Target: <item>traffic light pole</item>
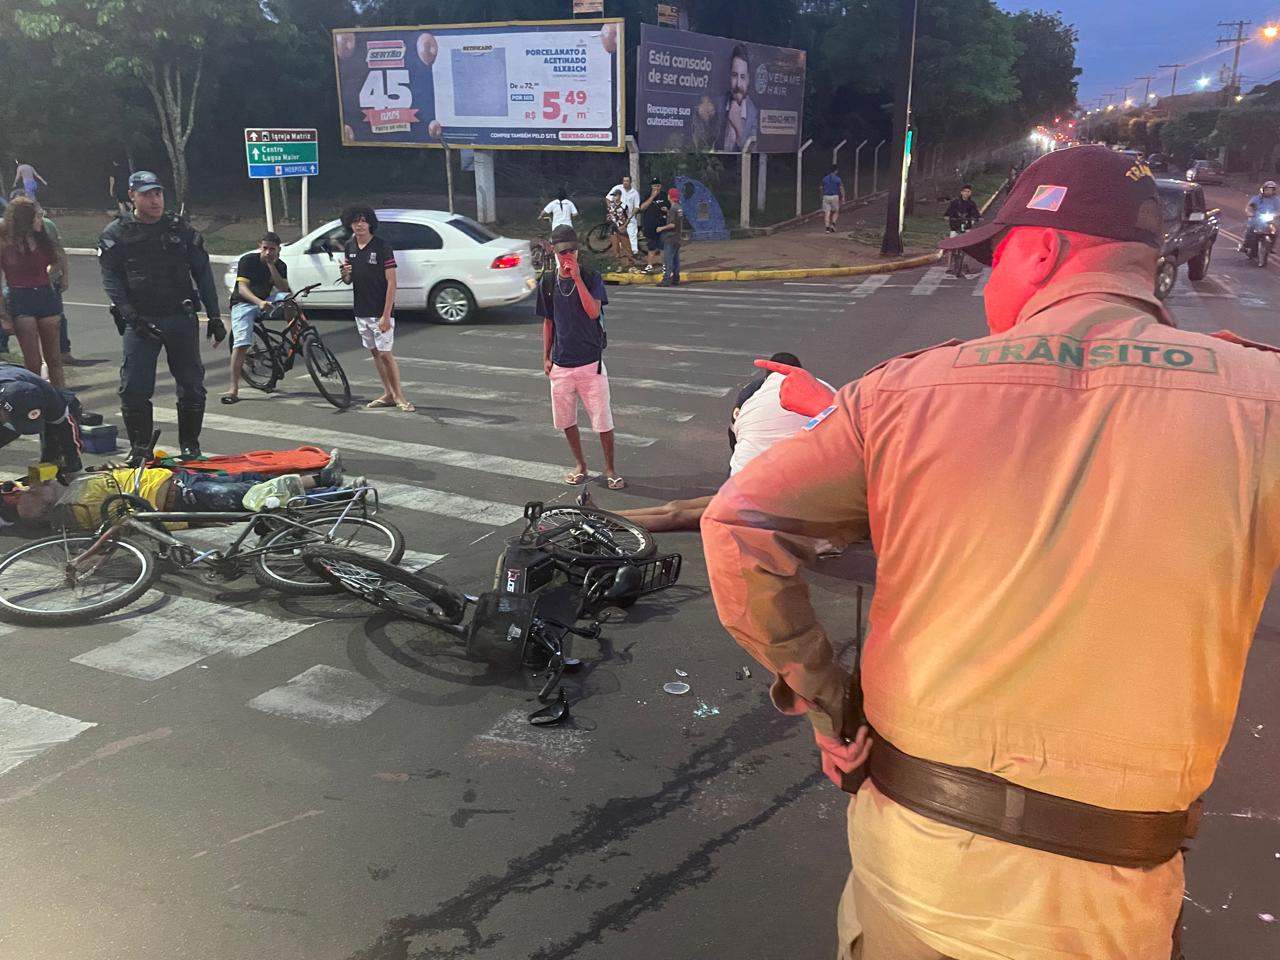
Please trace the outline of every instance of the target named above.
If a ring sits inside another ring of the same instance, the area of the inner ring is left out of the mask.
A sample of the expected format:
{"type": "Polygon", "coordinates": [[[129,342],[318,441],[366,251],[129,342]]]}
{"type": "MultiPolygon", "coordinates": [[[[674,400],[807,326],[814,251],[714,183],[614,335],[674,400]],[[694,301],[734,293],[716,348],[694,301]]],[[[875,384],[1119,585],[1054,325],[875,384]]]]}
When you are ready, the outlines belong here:
{"type": "Polygon", "coordinates": [[[903,253],[902,230],[905,212],[906,183],[909,172],[909,132],[918,4],[918,0],[900,0],[899,55],[899,72],[895,89],[892,159],[894,175],[890,184],[886,216],[886,224],[881,249],[881,255],[898,256],[903,253]]]}

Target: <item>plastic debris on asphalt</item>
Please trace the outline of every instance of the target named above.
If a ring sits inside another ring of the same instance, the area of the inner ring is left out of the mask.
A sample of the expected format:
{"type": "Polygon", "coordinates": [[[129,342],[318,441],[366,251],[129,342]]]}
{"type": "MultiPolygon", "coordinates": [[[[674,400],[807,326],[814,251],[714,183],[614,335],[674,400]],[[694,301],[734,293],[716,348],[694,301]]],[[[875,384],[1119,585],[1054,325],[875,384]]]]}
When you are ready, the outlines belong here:
{"type": "Polygon", "coordinates": [[[689,675],[687,672],[677,668],[675,671],[676,675],[682,678],[686,677],[689,675]]]}
{"type": "Polygon", "coordinates": [[[663,689],[666,693],[674,695],[683,695],[688,693],[691,688],[689,684],[677,681],[664,684],[663,689]]]}
{"type": "Polygon", "coordinates": [[[718,707],[708,704],[704,701],[700,701],[697,707],[694,711],[694,716],[701,718],[712,716],[719,715],[720,711],[718,707]]]}
{"type": "Polygon", "coordinates": [[[743,665],[739,670],[737,675],[739,679],[751,679],[751,672],[749,667],[743,665]]]}

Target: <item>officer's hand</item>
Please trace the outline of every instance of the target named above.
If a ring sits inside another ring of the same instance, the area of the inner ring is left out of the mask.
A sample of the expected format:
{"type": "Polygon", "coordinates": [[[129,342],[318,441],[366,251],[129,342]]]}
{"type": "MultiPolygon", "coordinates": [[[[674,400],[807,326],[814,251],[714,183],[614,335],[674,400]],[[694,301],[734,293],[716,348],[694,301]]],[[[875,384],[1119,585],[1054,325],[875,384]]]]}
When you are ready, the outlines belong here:
{"type": "Polygon", "coordinates": [[[843,787],[843,775],[851,773],[867,762],[873,741],[869,735],[869,726],[863,725],[858,730],[854,740],[848,743],[837,737],[826,736],[814,730],[815,740],[820,750],[822,771],[837,787],[843,787]]]}
{"type": "Polygon", "coordinates": [[[14,329],[11,317],[7,314],[0,314],[0,328],[7,334],[14,334],[14,329]]]}
{"type": "Polygon", "coordinates": [[[811,417],[816,416],[832,404],[835,395],[833,391],[807,371],[801,368],[764,359],[758,359],[753,362],[757,367],[773,372],[783,374],[785,378],[779,391],[779,400],[782,407],[788,411],[811,417]]]}
{"type": "Polygon", "coordinates": [[[226,338],[227,332],[223,322],[220,317],[209,317],[207,325],[207,336],[216,347],[226,338]]]}

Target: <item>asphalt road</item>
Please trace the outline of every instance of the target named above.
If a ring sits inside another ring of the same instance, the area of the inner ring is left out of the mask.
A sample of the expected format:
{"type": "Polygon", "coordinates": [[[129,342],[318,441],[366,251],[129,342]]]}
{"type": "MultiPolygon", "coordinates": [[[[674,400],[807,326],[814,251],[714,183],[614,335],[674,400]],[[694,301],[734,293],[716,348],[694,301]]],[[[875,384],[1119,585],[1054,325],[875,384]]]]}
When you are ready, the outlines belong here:
{"type": "MultiPolygon", "coordinates": [[[[600,642],[578,645],[588,667],[571,682],[575,724],[537,730],[523,722],[533,695],[521,681],[487,675],[444,637],[336,600],[290,601],[259,595],[250,579],[227,585],[171,576],[138,606],[90,628],[0,630],[0,960],[394,960],[444,957],[638,960],[827,958],[834,954],[834,906],[845,872],[843,795],[820,778],[806,724],[775,715],[767,701],[767,682],[717,626],[696,535],[662,537],[687,558],[681,587],[639,605],[600,642]],[[681,698],[661,690],[680,670],[693,689],[681,698]]],[[[483,586],[525,500],[568,501],[566,449],[550,425],[537,324],[528,305],[490,313],[463,329],[402,320],[396,349],[416,412],[334,411],[316,398],[301,369],[282,394],[219,407],[226,351],[207,351],[211,403],[204,446],[218,453],[308,443],[341,447],[349,473],[365,473],[387,490],[386,516],[406,531],[412,558],[464,587],[483,586]]],[[[825,379],[843,382],[891,355],[983,330],[979,282],[943,281],[939,269],[839,282],[612,289],[607,314],[624,494],[593,487],[601,506],[619,508],[712,491],[726,473],[725,421],[734,388],[752,375],[751,357],[789,349],[825,379]]],[[[1188,957],[1269,960],[1279,952],[1280,858],[1280,606],[1271,603],[1258,634],[1231,744],[1188,867],[1188,957]]],[[[1170,304],[1182,326],[1274,340],[1278,280],[1222,246],[1210,280],[1192,285],[1182,276],[1170,304]]],[[[112,416],[119,342],[103,308],[92,259],[75,258],[69,313],[75,354],[95,362],[70,372],[88,405],[112,416]]],[[[855,631],[855,583],[871,578],[866,553],[856,551],[813,576],[814,597],[841,645],[855,631]]],[[[347,319],[317,319],[364,398],[377,381],[347,319]]],[[[0,453],[0,464],[20,472],[35,450],[17,443],[0,453]]],[[[600,469],[598,450],[586,436],[590,463],[600,469]]]]}

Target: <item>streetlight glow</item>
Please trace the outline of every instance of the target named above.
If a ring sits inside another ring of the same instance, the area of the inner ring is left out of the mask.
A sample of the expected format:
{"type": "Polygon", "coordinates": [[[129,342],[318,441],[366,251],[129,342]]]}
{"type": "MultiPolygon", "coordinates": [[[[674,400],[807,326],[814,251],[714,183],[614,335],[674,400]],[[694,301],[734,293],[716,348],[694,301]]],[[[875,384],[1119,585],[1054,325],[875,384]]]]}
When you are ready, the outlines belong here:
{"type": "Polygon", "coordinates": [[[1280,34],[1280,27],[1273,24],[1269,24],[1261,30],[1263,38],[1269,41],[1274,41],[1280,34]]]}
{"type": "Polygon", "coordinates": [[[1208,76],[1203,76],[1196,81],[1197,85],[1201,90],[1206,89],[1209,85],[1211,81],[1208,76]]]}

